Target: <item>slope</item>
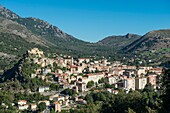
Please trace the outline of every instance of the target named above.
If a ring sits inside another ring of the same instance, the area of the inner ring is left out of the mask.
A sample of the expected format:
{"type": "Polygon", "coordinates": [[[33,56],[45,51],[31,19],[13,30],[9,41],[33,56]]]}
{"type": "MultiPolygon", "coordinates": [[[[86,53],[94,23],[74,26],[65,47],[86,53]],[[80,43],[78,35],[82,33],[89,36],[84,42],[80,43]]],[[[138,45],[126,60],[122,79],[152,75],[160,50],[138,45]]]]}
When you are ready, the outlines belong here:
{"type": "Polygon", "coordinates": [[[113,47],[116,47],[120,49],[128,45],[141,37],[141,36],[135,34],[131,34],[127,33],[129,34],[122,36],[111,36],[107,37],[102,40],[101,40],[97,43],[101,44],[106,45],[113,47]]]}
{"type": "Polygon", "coordinates": [[[157,51],[161,49],[166,49],[170,48],[170,29],[166,29],[162,30],[157,30],[149,32],[143,36],[139,39],[130,44],[123,49],[124,51],[128,52],[133,51],[131,52],[137,51],[141,51],[139,52],[146,51],[157,51]]]}

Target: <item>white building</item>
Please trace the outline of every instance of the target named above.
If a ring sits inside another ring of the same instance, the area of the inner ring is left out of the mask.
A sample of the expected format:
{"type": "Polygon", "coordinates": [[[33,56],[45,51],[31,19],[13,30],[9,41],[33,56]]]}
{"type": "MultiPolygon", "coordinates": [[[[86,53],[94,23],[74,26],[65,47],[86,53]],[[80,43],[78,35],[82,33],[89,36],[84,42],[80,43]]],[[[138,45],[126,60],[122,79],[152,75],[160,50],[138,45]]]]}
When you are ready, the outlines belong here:
{"type": "Polygon", "coordinates": [[[103,78],[104,76],[104,74],[102,73],[96,73],[92,74],[87,74],[88,78],[88,81],[95,81],[93,82],[98,83],[99,79],[103,78]]]}
{"type": "Polygon", "coordinates": [[[23,110],[28,109],[28,104],[24,104],[26,105],[20,105],[18,106],[19,110],[23,110]]]}
{"type": "Polygon", "coordinates": [[[115,84],[116,82],[116,78],[111,76],[107,77],[107,80],[109,84],[115,84]]]}
{"type": "Polygon", "coordinates": [[[146,77],[142,77],[140,78],[135,78],[135,88],[138,89],[144,89],[144,88],[147,83],[147,78],[146,77]]]}
{"type": "Polygon", "coordinates": [[[25,100],[18,100],[18,105],[23,105],[27,104],[27,101],[25,100]]]}
{"type": "Polygon", "coordinates": [[[126,90],[131,90],[129,89],[135,90],[135,79],[133,78],[128,78],[124,80],[123,85],[126,90]]]}

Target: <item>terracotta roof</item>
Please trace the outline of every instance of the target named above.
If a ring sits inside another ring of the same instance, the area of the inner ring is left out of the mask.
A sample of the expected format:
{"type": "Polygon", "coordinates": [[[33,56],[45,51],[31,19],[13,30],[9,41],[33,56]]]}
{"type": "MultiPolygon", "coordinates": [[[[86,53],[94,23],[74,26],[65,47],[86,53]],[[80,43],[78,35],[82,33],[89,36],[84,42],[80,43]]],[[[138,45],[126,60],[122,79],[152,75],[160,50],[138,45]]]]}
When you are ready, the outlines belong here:
{"type": "Polygon", "coordinates": [[[162,72],[162,68],[153,68],[151,69],[149,70],[161,70],[162,72]]]}
{"type": "Polygon", "coordinates": [[[28,102],[25,100],[18,100],[18,102],[28,102]]]}
{"type": "Polygon", "coordinates": [[[55,102],[52,103],[54,104],[59,104],[59,102],[57,101],[55,102]]]}
{"type": "Polygon", "coordinates": [[[77,68],[79,66],[71,65],[70,64],[70,68],[77,68]]]}

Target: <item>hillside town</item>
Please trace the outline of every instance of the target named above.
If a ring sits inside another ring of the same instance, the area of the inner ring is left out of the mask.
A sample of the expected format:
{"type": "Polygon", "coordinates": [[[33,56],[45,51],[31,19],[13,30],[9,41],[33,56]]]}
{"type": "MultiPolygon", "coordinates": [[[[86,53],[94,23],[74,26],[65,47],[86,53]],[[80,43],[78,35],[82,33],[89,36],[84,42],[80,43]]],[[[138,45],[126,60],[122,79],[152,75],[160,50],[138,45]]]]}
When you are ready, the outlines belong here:
{"type": "MultiPolygon", "coordinates": [[[[29,74],[30,78],[37,78],[42,80],[47,83],[51,83],[59,85],[59,89],[57,90],[50,89],[49,85],[43,86],[38,86],[37,90],[33,92],[29,91],[30,94],[35,93],[39,93],[45,96],[48,96],[48,99],[44,100],[33,101],[31,104],[28,100],[18,100],[17,106],[12,102],[12,105],[18,107],[18,110],[23,110],[36,111],[39,103],[45,103],[46,109],[44,112],[49,112],[48,109],[53,108],[55,112],[60,112],[63,110],[67,110],[75,108],[79,105],[87,104],[83,97],[84,97],[92,91],[100,92],[100,90],[109,92],[116,95],[119,93],[120,89],[127,93],[134,90],[141,90],[145,88],[146,84],[150,84],[154,87],[155,91],[159,88],[158,79],[162,72],[162,67],[140,66],[131,66],[125,65],[119,61],[110,62],[105,58],[97,60],[94,58],[78,58],[76,59],[70,56],[60,55],[56,55],[51,58],[44,55],[43,51],[36,48],[27,51],[27,55],[29,56],[24,59],[31,59],[31,62],[38,65],[30,75],[29,74]]],[[[5,103],[2,104],[5,106],[5,103]]]]}

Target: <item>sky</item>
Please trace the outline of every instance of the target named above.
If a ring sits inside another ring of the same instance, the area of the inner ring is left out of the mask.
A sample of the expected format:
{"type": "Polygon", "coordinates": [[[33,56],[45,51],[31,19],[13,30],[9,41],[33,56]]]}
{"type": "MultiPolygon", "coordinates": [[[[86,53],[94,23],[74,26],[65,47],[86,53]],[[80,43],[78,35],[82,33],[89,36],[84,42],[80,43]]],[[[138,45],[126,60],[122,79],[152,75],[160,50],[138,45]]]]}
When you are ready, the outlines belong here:
{"type": "Polygon", "coordinates": [[[128,33],[133,33],[143,35],[148,32],[154,30],[165,29],[170,28],[170,0],[0,0],[0,5],[1,5],[11,10],[20,16],[25,17],[34,17],[42,19],[56,26],[65,32],[79,39],[86,41],[92,42],[96,42],[108,36],[115,35],[125,35],[128,33]]]}

